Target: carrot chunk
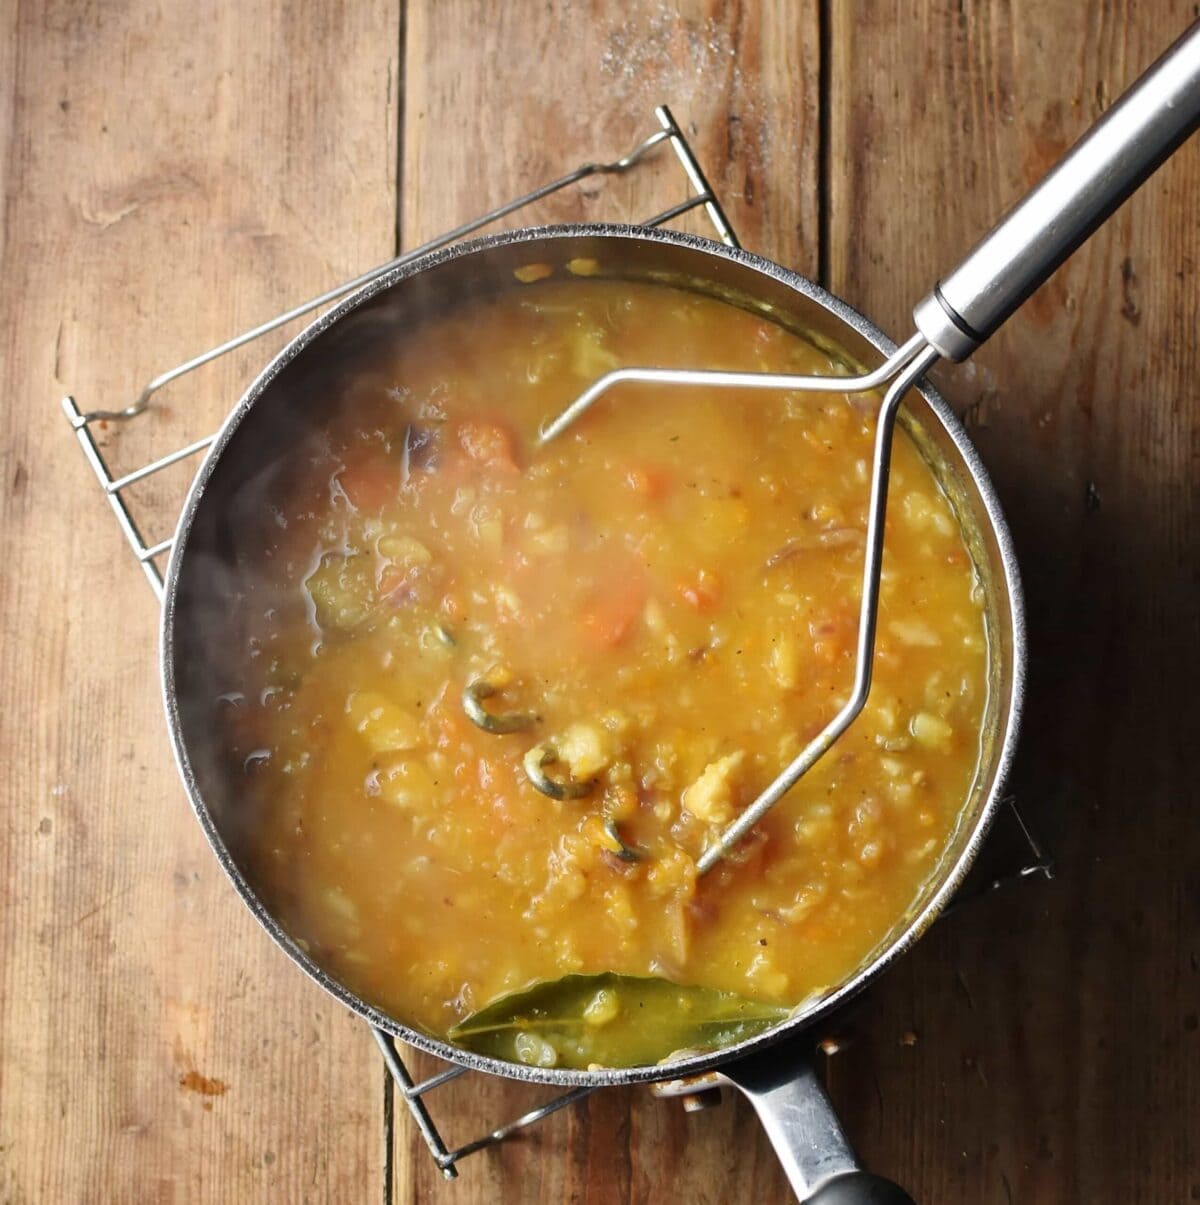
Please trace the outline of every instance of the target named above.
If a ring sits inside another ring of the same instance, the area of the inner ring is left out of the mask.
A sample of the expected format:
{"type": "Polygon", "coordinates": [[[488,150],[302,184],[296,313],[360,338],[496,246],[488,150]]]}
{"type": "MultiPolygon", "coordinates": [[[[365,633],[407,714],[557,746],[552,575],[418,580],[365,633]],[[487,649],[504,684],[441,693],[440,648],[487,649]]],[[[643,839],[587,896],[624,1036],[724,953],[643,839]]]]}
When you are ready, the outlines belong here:
{"type": "Polygon", "coordinates": [[[636,494],[651,501],[658,501],[665,497],[670,487],[671,481],[669,473],[665,470],[656,466],[641,463],[630,468],[625,475],[625,485],[636,494]]]}
{"type": "Polygon", "coordinates": [[[399,468],[394,459],[381,449],[372,448],[347,454],[344,466],[335,479],[353,507],[361,513],[376,514],[397,497],[400,483],[399,468]]]}
{"type": "Polygon", "coordinates": [[[461,446],[469,458],[479,464],[509,472],[518,472],[513,436],[510,430],[499,422],[468,419],[458,425],[458,437],[461,446]]]}
{"type": "Polygon", "coordinates": [[[721,585],[717,575],[707,570],[701,570],[693,579],[679,581],[676,586],[677,593],[694,609],[701,612],[711,611],[719,604],[721,597],[721,585]]]}
{"type": "Polygon", "coordinates": [[[604,591],[593,596],[581,614],[579,625],[580,634],[589,646],[597,650],[615,648],[628,638],[642,612],[646,596],[646,585],[639,576],[630,575],[624,578],[615,577],[604,591]]]}

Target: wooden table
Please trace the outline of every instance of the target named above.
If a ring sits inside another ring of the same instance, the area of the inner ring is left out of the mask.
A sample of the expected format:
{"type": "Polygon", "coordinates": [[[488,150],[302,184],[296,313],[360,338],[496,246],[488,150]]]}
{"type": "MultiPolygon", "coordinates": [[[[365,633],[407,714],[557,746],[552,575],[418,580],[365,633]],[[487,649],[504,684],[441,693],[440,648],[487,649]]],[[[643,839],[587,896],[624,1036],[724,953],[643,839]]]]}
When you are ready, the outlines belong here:
{"type": "MultiPolygon", "coordinates": [[[[367,1030],[289,966],[233,896],[190,814],[167,750],[156,676],[156,607],[57,408],[68,391],[86,408],[127,404],[150,374],[587,158],[621,152],[653,127],[652,105],[667,100],[688,130],[746,245],[816,277],[902,336],[910,305],[1193,15],[1192,3],[744,3],[632,4],[369,0],[362,3],[3,3],[0,7],[0,401],[5,413],[0,469],[3,870],[0,874],[0,1201],[781,1201],[788,1194],[774,1158],[748,1110],[736,1101],[694,1116],[635,1091],[602,1093],[506,1148],[468,1160],[456,1185],[443,1185],[387,1079],[367,1030]]],[[[946,920],[876,989],[854,1022],[855,1042],[829,1064],[833,1094],[864,1157],[930,1202],[1166,1202],[1200,1198],[1200,840],[1195,787],[1200,620],[1200,144],[1191,144],[967,366],[940,376],[983,454],[1012,520],[1028,591],[1034,667],[1016,790],[1058,862],[1057,881],[999,892],[946,920]]],[[[106,452],[120,469],[212,430],[269,348],[234,355],[167,393],[151,415],[103,433],[106,452]]],[[[653,172],[590,185],[536,214],[539,219],[645,215],[660,200],[653,172]]],[[[436,1105],[457,1141],[524,1107],[527,1090],[499,1083],[445,1088],[436,1105]]],[[[144,485],[135,501],[151,535],[166,535],[188,471],[144,485]]]]}

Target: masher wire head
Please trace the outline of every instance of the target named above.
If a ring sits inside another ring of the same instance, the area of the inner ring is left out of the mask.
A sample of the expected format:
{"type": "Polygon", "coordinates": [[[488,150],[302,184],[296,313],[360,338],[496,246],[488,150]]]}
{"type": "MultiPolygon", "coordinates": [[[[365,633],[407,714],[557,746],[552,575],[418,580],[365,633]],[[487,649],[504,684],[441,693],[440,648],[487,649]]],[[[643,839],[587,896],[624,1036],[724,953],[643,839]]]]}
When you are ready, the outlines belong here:
{"type": "Polygon", "coordinates": [[[699,858],[697,868],[705,874],[831,746],[863,708],[870,687],[891,445],[896,414],[903,396],[940,356],[960,362],[985,341],[1200,125],[1200,19],[1171,45],[1052,168],[913,309],[917,332],[877,370],[857,377],[823,377],[642,368],[619,369],[601,378],[541,431],[543,443],[555,438],[617,383],[632,382],[673,386],[741,387],[852,393],[888,387],[879,414],[875,441],[854,688],[838,714],[699,858]]]}
{"type": "Polygon", "coordinates": [[[631,367],[615,369],[597,380],[563,411],[540,430],[540,442],[545,445],[563,433],[608,392],[620,384],[637,383],[668,387],[744,388],[849,394],[873,392],[887,385],[876,425],[866,531],[866,549],[852,691],[841,709],[735,820],[704,850],[696,865],[702,875],[734,847],[828,750],[848,728],[864,707],[870,690],[877,621],[890,460],[896,418],[902,398],[940,356],[918,332],[890,356],[878,369],[856,376],[813,375],[631,367]]]}

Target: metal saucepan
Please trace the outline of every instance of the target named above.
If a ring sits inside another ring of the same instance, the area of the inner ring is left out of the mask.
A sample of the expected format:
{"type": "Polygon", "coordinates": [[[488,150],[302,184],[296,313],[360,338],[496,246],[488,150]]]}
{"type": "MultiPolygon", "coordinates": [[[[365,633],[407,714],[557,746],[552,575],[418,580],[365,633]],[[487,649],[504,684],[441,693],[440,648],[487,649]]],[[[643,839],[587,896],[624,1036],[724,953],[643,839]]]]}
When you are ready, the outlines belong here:
{"type": "MultiPolygon", "coordinates": [[[[595,258],[609,277],[666,282],[726,299],[844,350],[851,358],[873,368],[893,347],[867,320],[807,280],[760,258],[681,233],[630,227],[569,227],[498,235],[435,254],[382,278],[314,323],[277,358],[247,392],[218,437],[185,505],[167,582],[163,635],[164,691],[180,767],[199,818],[219,859],[252,911],[289,955],[342,1002],[382,1029],[443,1058],[500,1074],[563,1084],[620,1084],[686,1076],[718,1068],[731,1082],[753,1089],[756,1107],[769,1112],[777,1132],[805,1142],[817,1117],[825,1130],[823,1160],[837,1128],[818,1083],[801,1058],[753,1057],[785,1037],[804,1034],[816,1020],[857,991],[916,940],[959,886],[988,830],[1015,742],[1024,676],[1023,629],[1015,558],[994,492],[964,431],[944,402],[927,386],[908,398],[909,427],[955,505],[986,588],[991,663],[983,758],[977,780],[937,875],[870,960],[830,995],[764,1035],[723,1051],[658,1067],[583,1072],[516,1067],[433,1041],[376,1010],[328,976],[280,927],[242,870],[239,795],[221,748],[215,715],[216,699],[228,686],[229,629],[238,593],[247,585],[243,525],[275,472],[286,471],[288,451],[322,422],[324,401],[337,393],[337,383],[371,364],[374,350],[413,322],[462,298],[513,285],[513,270],[533,261],[560,265],[578,257],[595,258]],[[787,1119],[800,1104],[807,1119],[803,1131],[791,1135],[787,1119]]],[[[820,1179],[805,1168],[805,1183],[820,1179]]]]}
{"type": "MultiPolygon", "coordinates": [[[[162,639],[163,692],[176,755],[192,804],[218,859],[254,915],[293,960],[342,1003],[382,1030],[446,1060],[491,1073],[554,1084],[605,1086],[712,1074],[742,1090],[754,1103],[801,1199],[822,1202],[906,1202],[903,1191],[860,1170],[809,1061],[813,1024],[860,990],[916,941],[959,887],[989,829],[1014,750],[1024,685],[1025,653],[1020,591],[1011,541],[991,485],[962,427],[934,390],[922,383],[907,396],[905,422],[955,506],[985,588],[990,651],[990,677],[980,769],[942,861],[920,897],[858,971],[824,997],[772,1029],[733,1047],[660,1066],[582,1072],[525,1067],[493,1060],[430,1038],[383,1014],[322,971],[283,929],[248,882],[239,853],[245,814],[224,761],[213,708],[230,651],[229,627],[246,571],[239,530],[265,479],[285,467],[289,449],[323,420],[323,401],[399,329],[461,298],[511,282],[513,269],[528,263],[595,257],[609,276],[668,283],[725,299],[843,350],[851,358],[872,369],[894,349],[887,338],[861,315],[802,276],[752,255],[680,233],[631,227],[579,226],[506,233],[440,252],[384,275],[310,325],[264,370],[233,411],[213,445],[183,508],[166,583],[162,639]]],[[[916,308],[916,322],[930,348],[951,359],[964,359],[1200,122],[1200,24],[1174,46],[1045,180],[916,308]]]]}

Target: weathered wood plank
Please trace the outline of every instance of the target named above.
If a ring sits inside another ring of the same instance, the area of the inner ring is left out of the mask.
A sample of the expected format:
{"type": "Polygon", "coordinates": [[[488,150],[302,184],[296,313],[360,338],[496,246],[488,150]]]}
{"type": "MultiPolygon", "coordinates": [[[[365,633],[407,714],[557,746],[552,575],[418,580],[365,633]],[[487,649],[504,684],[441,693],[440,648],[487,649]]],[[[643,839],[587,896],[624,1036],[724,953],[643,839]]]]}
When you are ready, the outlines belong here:
{"type": "MultiPolygon", "coordinates": [[[[395,1199],[400,1201],[491,1202],[496,1201],[549,1202],[576,1200],[595,1205],[611,1202],[656,1201],[666,1193],[686,1192],[691,1200],[718,1205],[737,1200],[763,1202],[791,1200],[776,1157],[748,1106],[728,1093],[721,1107],[687,1115],[678,1102],[655,1100],[647,1089],[606,1089],[548,1118],[501,1146],[467,1157],[460,1166],[460,1179],[446,1185],[405,1114],[397,1124],[395,1199]]],[[[480,1136],[554,1097],[553,1088],[524,1086],[471,1073],[430,1094],[427,1100],[447,1143],[453,1147],[480,1136]]],[[[409,1062],[425,1075],[441,1068],[435,1061],[414,1055],[409,1062]]]]}
{"type": "MultiPolygon", "coordinates": [[[[648,2],[616,7],[594,3],[495,6],[473,0],[408,4],[403,137],[402,242],[410,246],[589,159],[620,154],[654,128],[653,107],[666,101],[694,141],[695,148],[745,245],[813,274],[817,267],[817,32],[815,6],[693,3],[670,7],[648,2]]],[[[395,1200],[465,1202],[574,1200],[599,1202],[674,1198],[704,1202],[786,1200],[784,1179],[749,1110],[738,1104],[688,1117],[676,1103],[653,1101],[646,1092],[613,1091],[552,1119],[520,1142],[464,1162],[461,1180],[443,1187],[408,1119],[398,1126],[395,1200]]],[[[679,171],[665,154],[656,166],[557,198],[537,208],[532,221],[640,220],[682,198],[679,171]]],[[[522,1113],[538,1097],[515,1085],[468,1080],[440,1090],[431,1103],[457,1143],[522,1113]]],[[[689,228],[710,232],[699,220],[689,228]]]]}
{"type": "MultiPolygon", "coordinates": [[[[654,105],[668,103],[686,132],[746,246],[815,274],[817,262],[817,31],[815,10],[806,5],[689,3],[675,7],[643,2],[615,8],[598,3],[495,6],[475,0],[423,1],[408,5],[403,142],[403,240],[410,246],[590,159],[618,156],[655,128],[654,105]]],[[[677,170],[641,171],[553,199],[511,225],[535,221],[640,220],[682,197],[677,170]]],[[[699,218],[694,229],[711,233],[699,218]]]]}
{"type": "MultiPolygon", "coordinates": [[[[0,529],[3,535],[0,749],[3,832],[0,877],[0,1199],[9,1201],[381,1199],[384,1158],[379,1058],[365,1030],[288,966],[238,902],[208,851],[171,764],[158,696],[155,605],[56,406],[68,390],[86,407],[124,405],[148,376],[393,250],[398,22],[395,4],[294,6],[272,0],[235,5],[5,4],[0,32],[0,150],[4,185],[0,350],[0,529]]],[[[160,411],[104,436],[115,465],[125,469],[214,428],[265,351],[258,349],[172,392],[160,411]]],[[[150,531],[165,535],[186,471],[141,490],[150,531]]]]}
{"type": "MultiPolygon", "coordinates": [[[[1029,707],[1016,785],[1060,863],[1055,886],[1017,888],[948,919],[871,995],[859,1044],[834,1064],[836,1094],[865,1155],[905,1180],[922,1201],[1178,1201],[1200,1192],[1200,1035],[1199,839],[1192,818],[1196,659],[1200,433],[1199,146],[1193,141],[965,367],[940,376],[953,403],[964,413],[1011,517],[1027,585],[1033,660],[1029,707]]],[[[1192,4],[1108,5],[1037,4],[965,5],[926,2],[915,5],[833,5],[830,125],[830,284],[900,337],[910,329],[910,306],[1195,14],[1192,4]]]]}
{"type": "MultiPolygon", "coordinates": [[[[410,244],[586,157],[623,150],[652,126],[651,107],[665,99],[697,135],[697,148],[747,245],[814,273],[817,267],[817,11],[809,4],[638,6],[617,16],[598,5],[409,4],[405,61],[395,62],[399,4],[306,11],[260,0],[232,11],[17,4],[0,2],[0,368],[7,440],[0,452],[0,535],[9,558],[0,585],[4,837],[0,844],[0,1199],[377,1199],[383,1193],[379,1063],[362,1029],[284,965],[231,897],[187,812],[164,746],[153,668],[155,610],[53,405],[70,388],[88,405],[119,405],[154,371],[391,252],[398,75],[405,75],[403,240],[410,244]]],[[[1036,671],[1019,786],[1061,863],[1059,884],[978,903],[938,928],[863,1006],[859,1042],[833,1062],[834,1088],[863,1154],[932,1201],[1178,1200],[1198,1191],[1199,846],[1190,819],[1187,735],[1196,730],[1197,564],[1199,157],[1192,145],[975,362],[943,377],[985,455],[1013,519],[1029,588],[1036,671]]],[[[1073,6],[923,3],[913,6],[829,5],[828,283],[901,335],[911,302],[1193,12],[1177,0],[1090,8],[1086,28],[1073,6]]],[[[639,1092],[599,1096],[506,1150],[467,1161],[459,1185],[443,1189],[406,1121],[395,1149],[395,1200],[784,1200],[781,1176],[748,1111],[734,1106],[689,1118],[639,1092]]],[[[123,467],[212,427],[264,352],[248,352],[170,395],[159,414],[107,436],[123,467]]],[[[673,171],[618,180],[540,210],[541,219],[642,215],[676,198],[673,171]]],[[[434,1100],[459,1141],[525,1107],[527,1096],[505,1084],[459,1083],[434,1100]]],[[[160,534],[186,472],[140,491],[160,534]]]]}

